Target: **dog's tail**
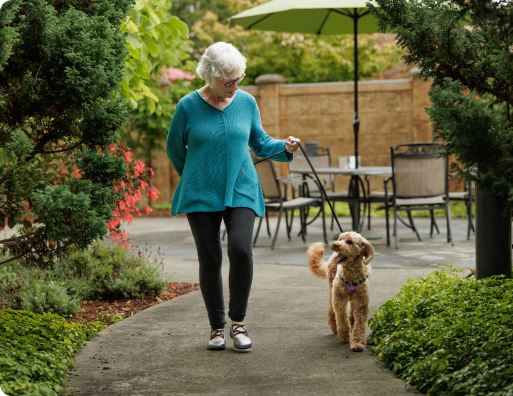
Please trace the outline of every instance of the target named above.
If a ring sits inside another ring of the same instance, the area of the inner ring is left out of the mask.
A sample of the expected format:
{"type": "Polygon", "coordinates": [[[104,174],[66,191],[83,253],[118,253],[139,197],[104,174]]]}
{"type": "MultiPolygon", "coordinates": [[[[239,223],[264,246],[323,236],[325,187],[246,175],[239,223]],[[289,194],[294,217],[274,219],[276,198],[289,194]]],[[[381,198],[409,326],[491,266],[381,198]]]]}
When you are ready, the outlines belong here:
{"type": "Polygon", "coordinates": [[[316,242],[318,243],[311,244],[308,248],[307,252],[308,256],[308,264],[310,269],[312,273],[318,277],[325,279],[327,278],[327,263],[322,259],[324,252],[324,245],[320,242],[316,242]]]}

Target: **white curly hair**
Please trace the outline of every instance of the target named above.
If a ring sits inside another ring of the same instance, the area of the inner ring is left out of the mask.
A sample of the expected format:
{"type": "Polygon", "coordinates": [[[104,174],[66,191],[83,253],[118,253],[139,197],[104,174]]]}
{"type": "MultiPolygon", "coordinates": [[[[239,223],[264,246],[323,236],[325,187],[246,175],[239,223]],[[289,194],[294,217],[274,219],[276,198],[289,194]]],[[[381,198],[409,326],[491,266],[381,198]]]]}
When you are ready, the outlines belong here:
{"type": "Polygon", "coordinates": [[[246,68],[246,59],[232,44],[223,42],[217,42],[206,49],[199,62],[196,71],[197,75],[206,82],[209,87],[212,88],[216,87],[218,82],[217,79],[235,79],[241,76],[244,72],[246,68]]]}

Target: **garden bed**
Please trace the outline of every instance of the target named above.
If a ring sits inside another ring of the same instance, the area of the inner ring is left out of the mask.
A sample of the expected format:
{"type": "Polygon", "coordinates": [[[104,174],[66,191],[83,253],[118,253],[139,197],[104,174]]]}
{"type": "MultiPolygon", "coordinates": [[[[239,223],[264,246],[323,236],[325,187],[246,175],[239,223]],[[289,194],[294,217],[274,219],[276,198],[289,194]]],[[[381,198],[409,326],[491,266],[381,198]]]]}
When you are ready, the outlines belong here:
{"type": "Polygon", "coordinates": [[[387,301],[368,322],[372,331],[368,340],[375,355],[392,368],[396,374],[417,389],[430,395],[449,395],[504,396],[513,394],[513,279],[494,277],[477,280],[458,276],[461,271],[449,265],[423,278],[409,279],[396,298],[387,301]]]}
{"type": "Polygon", "coordinates": [[[157,296],[147,296],[138,298],[130,299],[100,300],[87,300],[82,302],[79,309],[73,318],[69,319],[70,322],[78,322],[87,323],[97,321],[101,321],[108,325],[116,322],[120,319],[125,319],[153,306],[199,289],[199,285],[191,283],[167,283],[162,293],[157,296]]]}

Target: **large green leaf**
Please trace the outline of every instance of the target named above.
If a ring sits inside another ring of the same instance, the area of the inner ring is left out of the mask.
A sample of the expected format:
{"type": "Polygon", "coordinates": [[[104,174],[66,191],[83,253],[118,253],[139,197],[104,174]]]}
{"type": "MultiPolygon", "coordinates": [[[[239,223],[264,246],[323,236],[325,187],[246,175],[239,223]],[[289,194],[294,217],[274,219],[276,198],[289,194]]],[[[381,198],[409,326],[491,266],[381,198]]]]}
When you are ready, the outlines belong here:
{"type": "Polygon", "coordinates": [[[146,41],[150,54],[154,57],[156,57],[157,56],[159,52],[159,48],[155,43],[153,39],[150,35],[146,33],[145,36],[146,41]]]}
{"type": "Polygon", "coordinates": [[[133,9],[131,12],[131,20],[135,23],[137,27],[140,27],[141,25],[142,20],[141,15],[137,10],[133,9]]]}
{"type": "Polygon", "coordinates": [[[140,36],[132,32],[127,32],[126,42],[134,49],[138,49],[142,47],[142,41],[140,36]]]}
{"type": "Polygon", "coordinates": [[[155,103],[151,98],[147,97],[146,98],[146,103],[148,107],[150,114],[153,114],[155,110],[155,103]]]}

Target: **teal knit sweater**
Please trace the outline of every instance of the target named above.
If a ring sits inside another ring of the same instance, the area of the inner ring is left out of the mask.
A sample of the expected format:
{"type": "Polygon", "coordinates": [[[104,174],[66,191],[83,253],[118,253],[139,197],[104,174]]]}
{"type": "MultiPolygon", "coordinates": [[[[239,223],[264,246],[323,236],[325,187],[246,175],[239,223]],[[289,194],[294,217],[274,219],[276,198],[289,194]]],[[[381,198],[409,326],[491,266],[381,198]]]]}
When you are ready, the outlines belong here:
{"type": "MultiPolygon", "coordinates": [[[[263,217],[265,213],[264,200],[258,176],[249,151],[248,145],[258,157],[266,157],[277,153],[285,149],[285,141],[275,139],[267,135],[262,126],[259,111],[254,97],[239,89],[230,104],[223,110],[216,108],[203,99],[197,90],[182,98],[176,108],[167,137],[167,154],[181,178],[174,195],[172,206],[172,215],[185,213],[222,211],[229,207],[246,207],[254,210],[257,216],[263,217]]],[[[294,156],[288,152],[272,158],[277,161],[290,162],[294,156]]]]}

